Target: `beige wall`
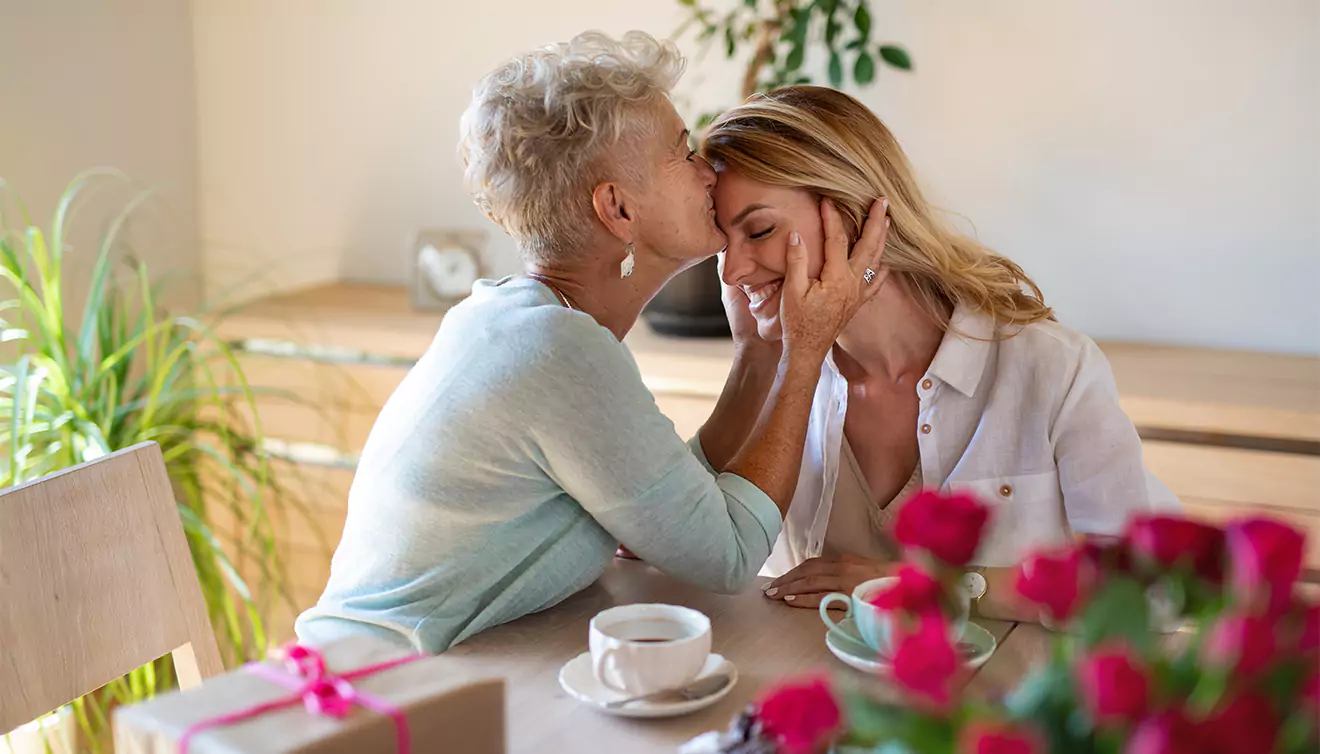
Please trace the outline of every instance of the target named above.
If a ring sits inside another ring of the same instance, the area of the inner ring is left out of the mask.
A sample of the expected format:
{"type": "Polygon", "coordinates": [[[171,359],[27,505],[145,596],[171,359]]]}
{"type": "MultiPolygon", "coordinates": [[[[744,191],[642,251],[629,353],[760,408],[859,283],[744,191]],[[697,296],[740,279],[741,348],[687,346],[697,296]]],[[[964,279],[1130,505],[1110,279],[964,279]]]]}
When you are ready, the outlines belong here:
{"type": "MultiPolygon", "coordinates": [[[[158,192],[128,230],[133,249],[157,276],[167,274],[176,281],[175,294],[181,303],[194,302],[200,289],[200,255],[196,231],[196,133],[191,19],[187,4],[178,0],[41,0],[0,0],[0,176],[19,192],[30,214],[46,229],[61,191],[78,172],[101,165],[117,167],[158,192]]],[[[85,206],[76,223],[68,265],[72,275],[71,290],[75,303],[83,297],[96,239],[115,206],[129,196],[126,191],[103,194],[85,206]]]]}
{"type": "MultiPolygon", "coordinates": [[[[900,136],[934,198],[969,219],[982,239],[1021,262],[1040,282],[1066,322],[1098,337],[1320,353],[1320,229],[1320,4],[1312,0],[1115,0],[1101,4],[1046,0],[898,0],[877,4],[879,36],[906,44],[918,65],[912,76],[887,72],[864,96],[900,136]]],[[[476,78],[508,55],[586,29],[672,31],[679,20],[675,2],[578,0],[489,3],[418,0],[235,0],[194,2],[201,179],[200,206],[208,276],[213,291],[245,279],[244,291],[291,287],[336,278],[396,282],[406,277],[405,239],[421,225],[489,228],[495,272],[515,270],[517,260],[508,239],[486,223],[464,193],[454,153],[458,119],[476,78]]],[[[728,103],[735,73],[712,60],[689,73],[681,92],[696,105],[728,103]]]]}

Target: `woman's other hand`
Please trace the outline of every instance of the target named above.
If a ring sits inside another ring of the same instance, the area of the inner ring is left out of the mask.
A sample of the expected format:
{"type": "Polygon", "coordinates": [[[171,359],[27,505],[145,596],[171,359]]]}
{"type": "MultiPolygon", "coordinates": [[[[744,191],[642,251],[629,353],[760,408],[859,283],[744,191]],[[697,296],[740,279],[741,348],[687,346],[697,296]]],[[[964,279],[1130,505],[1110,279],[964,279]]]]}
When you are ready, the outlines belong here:
{"type": "Polygon", "coordinates": [[[845,555],[840,558],[812,558],[765,585],[762,590],[767,598],[780,600],[793,607],[817,609],[822,599],[829,593],[838,592],[849,594],[859,585],[865,581],[890,575],[896,564],[850,555],[845,555]]]}
{"type": "Polygon", "coordinates": [[[718,262],[722,288],[722,301],[730,324],[732,336],[737,351],[744,354],[765,353],[777,357],[781,349],[780,341],[768,341],[760,337],[756,320],[750,312],[750,300],[741,286],[724,283],[725,253],[721,252],[718,262]]]}
{"type": "Polygon", "coordinates": [[[889,225],[886,200],[876,202],[857,242],[850,250],[849,239],[838,210],[828,198],[820,201],[824,233],[824,265],[817,281],[808,277],[808,256],[797,231],[791,231],[786,274],[780,306],[784,348],[788,354],[798,350],[805,357],[818,362],[824,358],[842,330],[858,309],[880,289],[889,272],[881,263],[889,225]]]}

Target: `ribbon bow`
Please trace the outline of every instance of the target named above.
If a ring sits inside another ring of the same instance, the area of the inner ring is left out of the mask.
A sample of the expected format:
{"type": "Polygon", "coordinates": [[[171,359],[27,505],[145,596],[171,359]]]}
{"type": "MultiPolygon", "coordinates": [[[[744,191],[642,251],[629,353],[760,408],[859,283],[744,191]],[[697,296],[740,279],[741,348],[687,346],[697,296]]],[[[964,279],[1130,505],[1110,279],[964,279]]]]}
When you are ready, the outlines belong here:
{"type": "Polygon", "coordinates": [[[187,727],[179,741],[179,754],[186,754],[189,742],[197,734],[212,728],[233,724],[302,702],[307,712],[313,715],[344,719],[355,704],[389,717],[394,721],[398,754],[410,754],[410,739],[407,719],[403,711],[386,700],[355,688],[349,681],[377,673],[424,658],[425,654],[411,655],[336,675],[327,670],[323,655],[313,648],[293,643],[283,647],[283,671],[262,663],[248,663],[242,669],[285,687],[293,693],[287,696],[235,712],[206,719],[187,727]]]}

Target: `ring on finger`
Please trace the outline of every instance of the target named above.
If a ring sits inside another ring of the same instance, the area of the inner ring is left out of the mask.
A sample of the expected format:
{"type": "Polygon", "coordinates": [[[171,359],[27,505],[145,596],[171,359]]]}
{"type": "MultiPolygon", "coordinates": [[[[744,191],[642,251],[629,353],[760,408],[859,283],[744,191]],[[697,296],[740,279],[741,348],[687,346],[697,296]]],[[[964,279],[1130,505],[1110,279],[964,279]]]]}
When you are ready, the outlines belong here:
{"type": "Polygon", "coordinates": [[[869,284],[873,282],[876,276],[876,272],[869,268],[865,268],[863,275],[863,279],[866,284],[869,284]]]}

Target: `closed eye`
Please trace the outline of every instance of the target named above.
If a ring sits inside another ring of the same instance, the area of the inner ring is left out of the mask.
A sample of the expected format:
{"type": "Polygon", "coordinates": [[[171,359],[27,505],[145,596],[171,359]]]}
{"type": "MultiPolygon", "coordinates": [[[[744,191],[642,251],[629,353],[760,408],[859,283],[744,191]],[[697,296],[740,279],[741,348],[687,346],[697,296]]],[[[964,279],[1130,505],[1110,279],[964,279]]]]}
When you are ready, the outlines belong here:
{"type": "Polygon", "coordinates": [[[695,150],[690,150],[686,158],[687,161],[691,162],[698,152],[695,150]]]}
{"type": "Polygon", "coordinates": [[[749,234],[749,239],[757,240],[766,237],[775,230],[775,226],[771,226],[761,231],[749,234]]]}

